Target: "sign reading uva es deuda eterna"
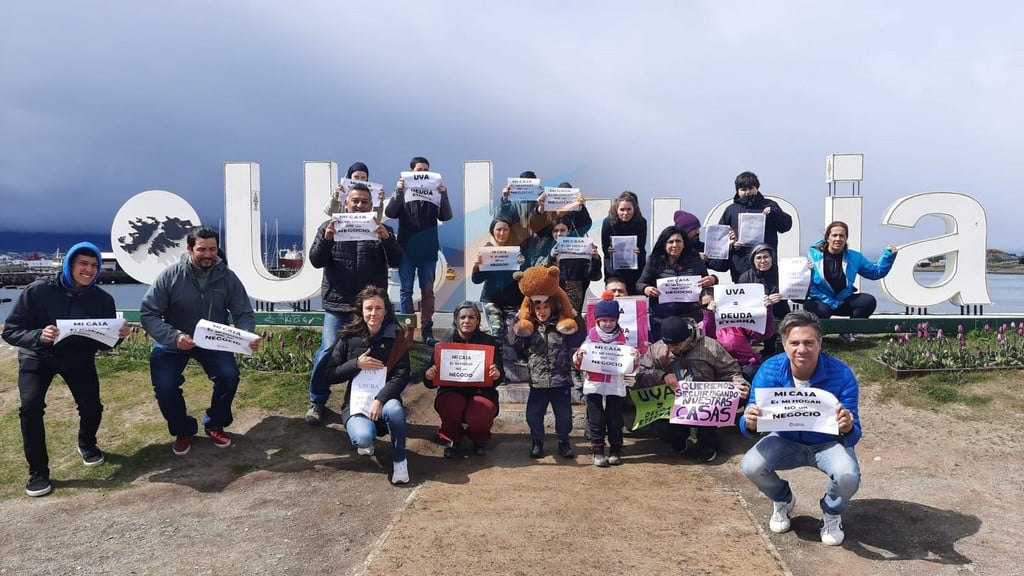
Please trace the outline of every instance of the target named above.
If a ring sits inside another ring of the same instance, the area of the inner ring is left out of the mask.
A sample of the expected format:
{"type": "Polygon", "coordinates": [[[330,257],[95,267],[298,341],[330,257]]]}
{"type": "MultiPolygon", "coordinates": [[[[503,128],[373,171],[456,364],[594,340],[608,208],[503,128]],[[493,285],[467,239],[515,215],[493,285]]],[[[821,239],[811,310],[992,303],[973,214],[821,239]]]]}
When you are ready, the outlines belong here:
{"type": "MultiPolygon", "coordinates": [[[[884,213],[882,225],[913,229],[923,217],[939,218],[946,230],[942,235],[903,244],[890,274],[879,283],[890,300],[907,307],[928,307],[947,301],[960,306],[990,305],[986,281],[986,217],[982,206],[973,197],[955,192],[925,192],[897,198],[884,213]],[[945,254],[946,269],[939,280],[925,287],[912,275],[916,262],[945,254]]],[[[259,164],[231,161],[224,166],[225,233],[221,240],[232,268],[253,298],[268,302],[290,302],[308,299],[319,293],[323,273],[306,260],[293,276],[279,279],[265,267],[262,246],[264,220],[262,216],[259,164]]],[[[141,283],[151,283],[158,273],[184,253],[187,229],[200,223],[196,211],[185,199],[170,191],[152,190],[139,193],[123,204],[111,226],[112,251],[124,270],[141,283]]],[[[460,299],[478,300],[481,287],[466,280],[478,250],[487,242],[491,203],[496,200],[491,163],[487,161],[464,162],[462,196],[464,217],[451,221],[462,223],[463,233],[456,243],[443,240],[435,286],[438,308],[451,310],[460,299]]],[[[307,250],[320,224],[328,218],[323,209],[338,181],[338,166],[333,162],[304,162],[303,227],[304,243],[307,250]]],[[[825,196],[825,221],[842,220],[850,225],[849,247],[860,250],[863,226],[862,195],[825,196]]],[[[650,226],[647,238],[654,238],[661,229],[671,224],[674,210],[685,209],[681,197],[641,197],[650,226]]],[[[779,257],[803,256],[809,243],[800,238],[800,212],[786,198],[769,196],[794,218],[793,230],[780,236],[779,257]]],[[[589,236],[600,247],[600,222],[610,207],[611,198],[588,198],[587,206],[595,221],[589,236]]],[[[732,200],[727,197],[701,218],[704,223],[715,223],[732,200]]],[[[593,284],[592,293],[600,294],[601,283],[593,284]]],[[[450,194],[459,194],[457,187],[449,185],[450,194]]],[[[720,278],[728,283],[728,273],[720,278]]],[[[449,175],[448,182],[458,180],[449,175]]]]}

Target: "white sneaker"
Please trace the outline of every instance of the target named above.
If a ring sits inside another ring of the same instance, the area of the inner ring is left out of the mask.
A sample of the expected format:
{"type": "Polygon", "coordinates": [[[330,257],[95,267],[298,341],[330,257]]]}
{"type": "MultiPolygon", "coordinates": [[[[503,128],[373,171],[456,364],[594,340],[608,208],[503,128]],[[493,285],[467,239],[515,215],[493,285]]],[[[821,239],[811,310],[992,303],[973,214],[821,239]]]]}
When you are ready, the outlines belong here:
{"type": "Polygon", "coordinates": [[[357,448],[357,453],[362,456],[374,456],[375,450],[373,443],[369,447],[363,448],[361,447],[357,448]]]}
{"type": "Polygon", "coordinates": [[[841,515],[834,515],[825,513],[823,516],[823,526],[820,532],[821,541],[824,545],[835,546],[841,545],[844,540],[845,535],[842,528],[842,522],[841,515]]]}
{"type": "Polygon", "coordinates": [[[392,484],[405,484],[410,481],[408,469],[407,459],[399,462],[394,462],[394,468],[392,478],[392,484]]]}
{"type": "Polygon", "coordinates": [[[777,533],[783,533],[788,531],[791,525],[789,516],[795,506],[795,494],[789,502],[781,502],[777,501],[773,503],[774,507],[773,513],[769,522],[769,526],[772,532],[777,533]]]}

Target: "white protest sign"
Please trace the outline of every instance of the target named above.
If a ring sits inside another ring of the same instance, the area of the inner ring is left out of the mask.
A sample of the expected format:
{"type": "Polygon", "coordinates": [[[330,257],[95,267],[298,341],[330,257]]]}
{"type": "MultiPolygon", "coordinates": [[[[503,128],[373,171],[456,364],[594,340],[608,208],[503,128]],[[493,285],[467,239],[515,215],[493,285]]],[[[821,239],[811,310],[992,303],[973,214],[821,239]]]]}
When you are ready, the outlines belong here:
{"type": "Polygon", "coordinates": [[[372,370],[362,369],[350,382],[350,414],[362,413],[369,418],[372,404],[376,396],[384,386],[386,381],[386,368],[372,370]]]}
{"type": "Polygon", "coordinates": [[[764,242],[764,235],[766,218],[763,213],[741,213],[739,216],[739,229],[737,232],[737,241],[744,245],[752,247],[757,244],[764,242]]]}
{"type": "Polygon", "coordinates": [[[762,413],[757,420],[757,432],[788,431],[817,432],[835,435],[839,434],[838,425],[835,414],[835,408],[838,403],[837,398],[826,390],[808,387],[755,388],[756,402],[762,413]]]}
{"type": "Polygon", "coordinates": [[[763,333],[766,327],[767,315],[768,310],[764,301],[765,292],[763,284],[732,284],[734,285],[714,286],[714,293],[716,308],[715,314],[716,328],[731,326],[750,329],[756,332],[763,333]]]}
{"type": "Polygon", "coordinates": [[[699,276],[678,276],[674,277],[661,278],[656,281],[656,286],[660,293],[657,300],[661,303],[678,302],[698,302],[701,289],[698,285],[700,278],[699,276]]]}
{"type": "Polygon", "coordinates": [[[632,346],[588,341],[580,347],[584,353],[581,362],[581,370],[611,375],[626,375],[634,373],[634,356],[635,350],[632,346]]]}
{"type": "Polygon", "coordinates": [[[376,199],[379,198],[384,189],[382,184],[367,181],[355,180],[344,178],[339,182],[346,194],[352,189],[355,184],[361,184],[366,186],[370,189],[372,202],[376,204],[376,199]]]}
{"type": "Polygon", "coordinates": [[[192,338],[197,347],[206,349],[251,355],[253,351],[248,345],[261,337],[259,335],[230,326],[202,319],[197,324],[192,338]]]}
{"type": "Polygon", "coordinates": [[[736,383],[730,382],[702,382],[680,381],[677,386],[673,406],[669,419],[670,423],[712,427],[724,427],[734,425],[740,402],[740,392],[736,383]]]}
{"type": "Polygon", "coordinates": [[[637,244],[637,236],[611,236],[611,246],[613,250],[612,256],[612,268],[618,270],[628,269],[629,270],[634,270],[638,269],[638,256],[636,252],[637,244]]]}
{"type": "Polygon", "coordinates": [[[782,299],[805,300],[811,281],[811,270],[808,259],[804,257],[779,258],[778,266],[779,288],[782,299]]]}
{"type": "Polygon", "coordinates": [[[403,171],[400,176],[405,185],[405,191],[404,193],[406,202],[419,201],[425,201],[436,205],[440,205],[440,193],[438,189],[442,182],[441,174],[433,172],[413,172],[403,171]]]}
{"type": "Polygon", "coordinates": [[[507,183],[509,190],[509,195],[508,200],[521,202],[530,201],[537,201],[541,193],[540,180],[531,178],[508,178],[507,183]]]}
{"type": "Polygon", "coordinates": [[[578,201],[581,195],[579,188],[568,188],[544,187],[544,209],[546,212],[567,211],[580,211],[581,205],[578,201]]]}
{"type": "Polygon", "coordinates": [[[592,257],[593,247],[591,240],[587,237],[562,236],[557,238],[556,243],[556,247],[559,261],[566,259],[589,259],[592,257]]]}
{"type": "Polygon", "coordinates": [[[119,331],[126,321],[122,318],[110,318],[108,319],[57,319],[56,324],[59,334],[54,344],[59,342],[70,336],[80,336],[92,339],[108,346],[114,346],[119,339],[119,331]]]}
{"type": "Polygon", "coordinates": [[[730,228],[725,225],[710,225],[705,228],[705,255],[711,259],[728,259],[729,255],[730,240],[729,236],[730,228]]]}
{"type": "Polygon", "coordinates": [[[458,349],[442,348],[439,352],[439,362],[436,363],[438,371],[437,381],[484,384],[489,364],[487,360],[487,351],[480,349],[472,349],[462,348],[458,349]]]}
{"type": "Polygon", "coordinates": [[[352,213],[340,213],[332,214],[335,228],[334,240],[337,242],[371,240],[378,240],[379,238],[376,233],[377,224],[375,220],[376,214],[373,212],[356,212],[352,213]]]}
{"type": "Polygon", "coordinates": [[[482,258],[482,262],[479,268],[480,271],[517,271],[520,267],[519,258],[521,249],[517,246],[485,246],[479,248],[479,253],[482,258]]]}

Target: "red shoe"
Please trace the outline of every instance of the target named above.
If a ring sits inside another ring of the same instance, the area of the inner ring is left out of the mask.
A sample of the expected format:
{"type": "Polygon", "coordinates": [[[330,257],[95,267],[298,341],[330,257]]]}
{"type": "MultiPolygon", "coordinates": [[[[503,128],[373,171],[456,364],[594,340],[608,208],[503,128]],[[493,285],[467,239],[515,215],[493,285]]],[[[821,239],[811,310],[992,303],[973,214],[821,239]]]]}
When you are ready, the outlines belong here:
{"type": "Polygon", "coordinates": [[[213,442],[216,447],[221,448],[225,448],[230,446],[232,442],[230,436],[222,430],[210,429],[206,429],[205,431],[207,435],[213,442]]]}
{"type": "Polygon", "coordinates": [[[190,450],[194,435],[178,435],[172,446],[172,450],[175,455],[182,456],[187,454],[190,450]]]}

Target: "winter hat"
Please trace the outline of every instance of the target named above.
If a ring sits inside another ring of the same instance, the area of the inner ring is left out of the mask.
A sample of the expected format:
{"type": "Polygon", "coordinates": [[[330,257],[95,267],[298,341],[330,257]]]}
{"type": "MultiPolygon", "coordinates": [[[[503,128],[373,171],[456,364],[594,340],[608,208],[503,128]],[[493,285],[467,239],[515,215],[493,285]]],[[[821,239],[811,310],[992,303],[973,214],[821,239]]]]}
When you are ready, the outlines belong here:
{"type": "MultiPolygon", "coordinates": [[[[74,282],[72,276],[71,269],[74,258],[77,254],[84,253],[97,258],[100,269],[102,269],[102,257],[99,248],[89,242],[81,242],[71,247],[64,259],[62,269],[62,280],[67,287],[74,287],[74,282]]],[[[89,286],[95,284],[99,276],[98,272],[91,280],[89,286]]]]}
{"type": "Polygon", "coordinates": [[[617,320],[620,315],[620,308],[618,303],[614,300],[614,296],[610,290],[607,290],[602,293],[601,301],[597,303],[594,316],[595,320],[603,318],[613,318],[617,320]]]}
{"type": "Polygon", "coordinates": [[[661,326],[662,337],[666,344],[677,344],[683,342],[691,337],[692,331],[687,321],[679,317],[672,316],[663,320],[661,326]]]}
{"type": "Polygon", "coordinates": [[[348,169],[346,174],[346,178],[351,178],[353,173],[357,171],[361,171],[366,173],[369,178],[369,171],[367,166],[362,162],[354,162],[348,169]]]}
{"type": "Polygon", "coordinates": [[[693,214],[685,211],[680,210],[675,212],[673,217],[674,221],[674,225],[685,233],[688,233],[695,229],[699,229],[701,226],[700,220],[693,214]]]}
{"type": "Polygon", "coordinates": [[[766,251],[774,258],[774,252],[773,248],[769,245],[765,243],[760,243],[755,246],[750,254],[751,263],[753,262],[754,258],[758,253],[766,251]]]}

